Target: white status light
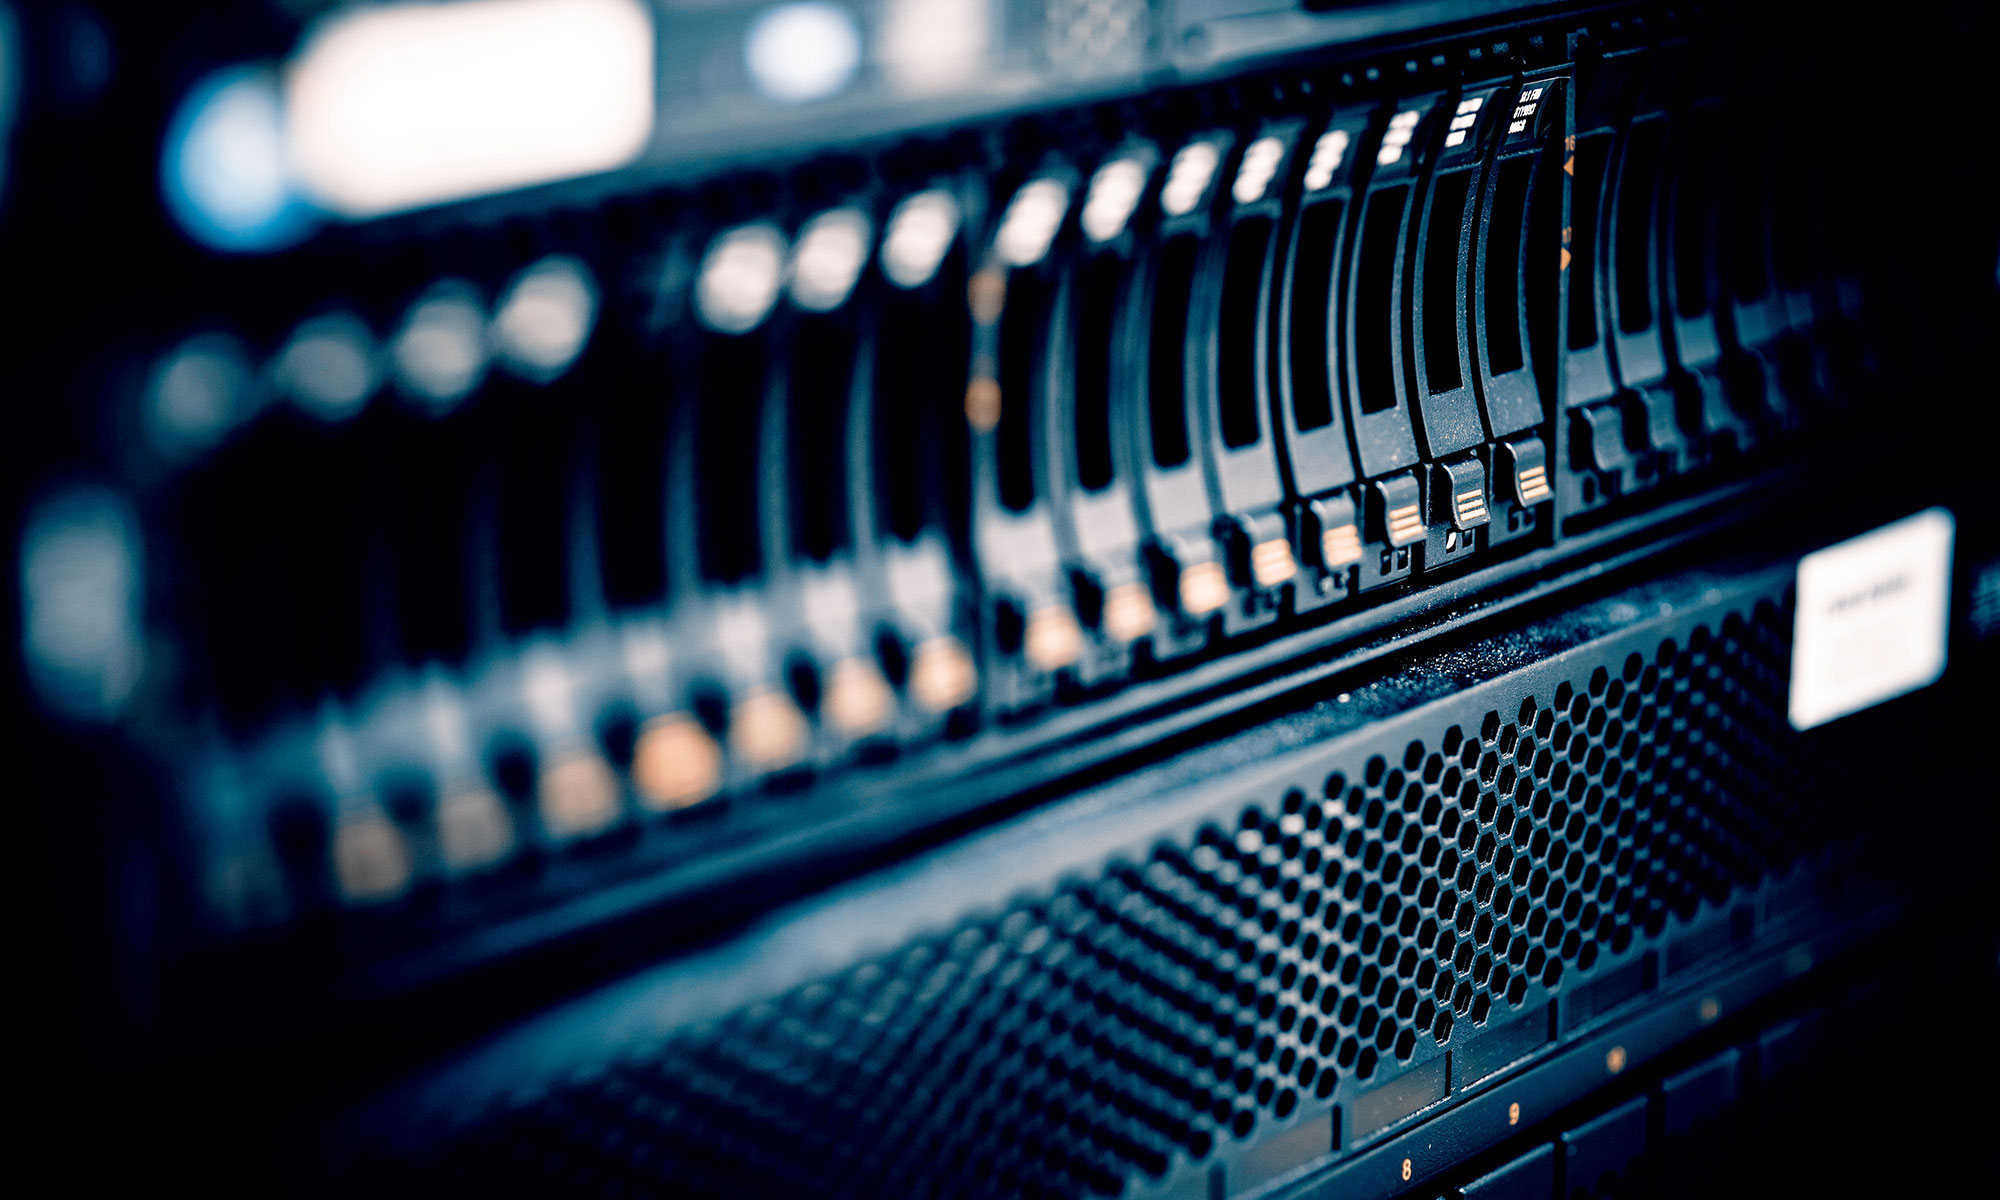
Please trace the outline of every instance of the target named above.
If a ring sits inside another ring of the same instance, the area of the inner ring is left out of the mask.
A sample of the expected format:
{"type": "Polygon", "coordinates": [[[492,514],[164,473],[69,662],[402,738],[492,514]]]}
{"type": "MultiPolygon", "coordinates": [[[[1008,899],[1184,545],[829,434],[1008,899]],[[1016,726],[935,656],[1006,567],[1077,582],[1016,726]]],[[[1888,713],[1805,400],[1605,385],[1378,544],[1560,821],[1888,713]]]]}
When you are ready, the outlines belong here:
{"type": "Polygon", "coordinates": [[[881,251],[883,271],[895,285],[908,289],[924,285],[935,275],[957,234],[960,218],[959,208],[948,192],[933,189],[907,197],[899,204],[889,219],[881,251]]]}
{"type": "Polygon", "coordinates": [[[1100,167],[1093,177],[1080,220],[1086,235],[1094,241],[1107,241],[1122,234],[1139,201],[1147,180],[1147,167],[1135,158],[1116,159],[1100,167]]]}
{"type": "Polygon", "coordinates": [[[311,415],[332,423],[359,413],[378,383],[373,340],[366,326],[350,313],[330,313],[302,322],[276,360],[273,369],[280,387],[311,415]]]}
{"type": "Polygon", "coordinates": [[[492,322],[491,339],[502,362],[516,373],[537,382],[548,383],[565,372],[583,350],[596,318],[597,296],[590,272],[581,262],[566,256],[552,256],[542,259],[517,276],[500,301],[492,322]]]}
{"type": "Polygon", "coordinates": [[[655,108],[654,35],[650,12],[640,0],[455,0],[447,3],[404,3],[356,8],[329,17],[313,30],[285,73],[290,154],[302,187],[324,207],[355,218],[613,169],[637,157],[651,134],[655,108]]]}
{"type": "Polygon", "coordinates": [[[842,6],[817,0],[776,5],[757,18],[748,31],[745,46],[745,64],[753,84],[768,98],[783,103],[803,103],[827,98],[844,90],[854,80],[861,62],[861,36],[855,17],[842,6]]]}
{"type": "Polygon", "coordinates": [[[153,372],[146,394],[145,423],[153,448],[168,458],[182,458],[211,448],[252,413],[252,376],[248,350],[235,337],[215,332],[195,335],[162,358],[153,372]]]}
{"type": "Polygon", "coordinates": [[[695,288],[696,307],[706,324],[720,332],[732,334],[747,333],[763,321],[777,299],[782,284],[786,247],[775,227],[760,223],[733,228],[715,239],[704,257],[695,288]]]}
{"type": "Polygon", "coordinates": [[[390,347],[397,380],[406,393],[434,415],[442,415],[458,405],[480,381],[488,368],[484,338],[486,319],[476,292],[467,283],[447,280],[435,285],[414,303],[390,347]]]}
{"type": "Polygon", "coordinates": [[[1234,199],[1240,204],[1251,204],[1262,198],[1282,160],[1284,151],[1283,143],[1276,137],[1267,135],[1256,140],[1245,151],[1232,191],[1234,199]]]}
{"type": "Polygon", "coordinates": [[[1039,261],[1046,255],[1066,213],[1069,200],[1068,188],[1058,180],[1043,178],[1029,183],[1016,194],[1010,203],[996,239],[996,248],[1002,260],[1013,266],[1026,266],[1039,261]]]}
{"type": "Polygon", "coordinates": [[[1304,185],[1308,190],[1320,190],[1330,185],[1336,170],[1340,167],[1350,142],[1350,136],[1345,130],[1335,129],[1322,134],[1317,140],[1308,164],[1304,185]]]}
{"type": "Polygon", "coordinates": [[[808,221],[801,230],[792,254],[791,289],[794,300],[808,311],[825,312],[840,306],[852,291],[868,259],[872,229],[866,216],[854,208],[841,208],[822,213],[808,221]]]}
{"type": "Polygon", "coordinates": [[[1206,191],[1220,160],[1219,151],[1212,142],[1198,141],[1183,146],[1172,160],[1160,199],[1162,208],[1168,215],[1179,216],[1193,211],[1206,191]]]}
{"type": "Polygon", "coordinates": [[[1378,165],[1389,165],[1400,161],[1413,136],[1421,114],[1415,110],[1406,110],[1395,114],[1385,132],[1377,157],[1378,165]]]}

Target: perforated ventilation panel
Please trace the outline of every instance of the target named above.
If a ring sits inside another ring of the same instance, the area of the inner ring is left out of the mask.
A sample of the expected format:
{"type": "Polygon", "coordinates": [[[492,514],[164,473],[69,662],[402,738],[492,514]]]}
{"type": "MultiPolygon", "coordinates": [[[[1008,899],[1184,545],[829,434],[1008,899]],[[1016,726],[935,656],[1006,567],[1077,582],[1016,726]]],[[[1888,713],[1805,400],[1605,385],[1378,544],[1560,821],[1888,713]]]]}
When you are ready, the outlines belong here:
{"type": "Polygon", "coordinates": [[[1189,1180],[1222,1146],[1309,1119],[1509,1017],[1642,952],[1680,919],[1709,913],[1826,845],[1830,826],[1801,808],[1784,713],[1788,618],[1770,599],[1614,656],[1551,687],[1480,689],[1478,708],[1505,694],[1507,702],[1384,754],[1366,754],[1183,838],[878,958],[728,1015],[471,1122],[430,1165],[460,1188],[608,1196],[641,1194],[1082,1195],[1189,1180]]]}

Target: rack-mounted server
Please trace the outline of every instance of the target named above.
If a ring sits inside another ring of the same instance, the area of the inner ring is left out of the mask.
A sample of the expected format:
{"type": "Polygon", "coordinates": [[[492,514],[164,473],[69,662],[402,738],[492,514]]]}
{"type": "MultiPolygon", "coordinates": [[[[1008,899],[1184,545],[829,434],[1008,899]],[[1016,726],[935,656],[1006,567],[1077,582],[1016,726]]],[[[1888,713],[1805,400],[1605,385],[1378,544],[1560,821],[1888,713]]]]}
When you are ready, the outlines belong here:
{"type": "MultiPolygon", "coordinates": [[[[908,4],[654,6],[592,0],[650,21],[651,142],[597,174],[396,213],[364,214],[325,176],[268,245],[231,244],[176,191],[214,96],[291,103],[337,33],[408,6],[265,13],[210,49],[146,50],[164,17],[16,14],[20,52],[51,67],[23,94],[0,233],[49,301],[23,318],[18,534],[23,793],[91,798],[35,818],[57,944],[87,946],[66,999],[122,1036],[78,1040],[91,1069],[148,1081],[235,1054],[257,1065],[328,1052],[371,1083],[580,991],[992,825],[1088,809],[1099,789],[1196,770],[1233,795],[1295,713],[1555,617],[1566,604],[1731,551],[1774,563],[1941,503],[1958,521],[1957,596],[1984,578],[1977,394],[1995,314],[1990,178],[1958,116],[1919,117],[1880,100],[1885,63],[1928,62],[1936,114],[1978,112],[1970,32],[1643,5],[1415,9],[1395,6],[982,4],[985,63],[946,98],[920,98],[893,36],[908,4]],[[816,104],[755,98],[758,36],[795,10],[844,11],[871,48],[842,95],[816,104]],[[67,47],[96,36],[122,66],[91,91],[67,47]],[[50,165],[87,140],[122,148],[71,172],[50,165]]],[[[1260,1058],[1247,1091],[1102,1118],[1085,1152],[1018,1112],[1064,1166],[992,1179],[1236,1191],[1270,1127],[1332,1127],[1314,1170],[1380,1141],[1352,1123],[1394,1080],[1455,1072],[1501,1016],[1544,1012],[1553,1062],[1599,977],[1637,969],[1646,1006],[1671,993],[1674,936],[1641,920],[1601,969],[1563,941],[1512,964],[1489,893],[1423,988],[1468,944],[1490,982],[1334,1019],[1324,1075],[1282,1086],[1260,1058]]],[[[1677,796],[1738,781],[1654,771],[1621,743],[1604,754],[1660,804],[1658,837],[1690,839],[1677,796]]],[[[1762,865],[1662,912],[1697,925],[1774,887],[1762,865]]],[[[1792,946],[1758,917],[1712,960],[1792,946]]],[[[853,1184],[959,1178],[918,1154],[853,1184]]],[[[763,1171],[776,1152],[746,1133],[715,1170],[763,1171]]],[[[673,1053],[734,1055],[738,1042],[673,1032],[673,1053]]],[[[811,1107],[791,1094],[756,1112],[792,1131],[811,1107]]],[[[933,931],[960,918],[884,885],[933,931]]],[[[764,1069],[717,1059],[714,1092],[764,1069]]],[[[454,1131],[414,1158],[458,1154],[454,1131]]]]}

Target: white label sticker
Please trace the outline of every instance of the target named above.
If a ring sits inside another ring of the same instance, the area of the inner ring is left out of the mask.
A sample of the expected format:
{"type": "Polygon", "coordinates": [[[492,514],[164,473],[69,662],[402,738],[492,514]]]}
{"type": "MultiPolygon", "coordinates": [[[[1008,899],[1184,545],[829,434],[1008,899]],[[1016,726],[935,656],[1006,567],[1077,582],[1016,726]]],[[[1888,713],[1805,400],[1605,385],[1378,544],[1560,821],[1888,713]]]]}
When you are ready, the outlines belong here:
{"type": "Polygon", "coordinates": [[[1792,726],[1808,729],[1931,684],[1941,676],[1946,662],[1950,569],[1955,525],[1948,510],[1934,508],[1804,557],[1798,565],[1792,675],[1789,705],[1792,726]]]}

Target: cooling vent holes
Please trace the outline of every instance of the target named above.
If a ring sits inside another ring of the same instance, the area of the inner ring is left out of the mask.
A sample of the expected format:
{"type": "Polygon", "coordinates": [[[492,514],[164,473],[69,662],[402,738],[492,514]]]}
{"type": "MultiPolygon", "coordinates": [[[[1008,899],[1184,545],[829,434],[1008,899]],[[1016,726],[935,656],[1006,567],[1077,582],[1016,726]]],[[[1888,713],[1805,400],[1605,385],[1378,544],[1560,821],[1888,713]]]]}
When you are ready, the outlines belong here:
{"type": "Polygon", "coordinates": [[[565,1091],[515,1115],[507,1155],[549,1154],[603,1184],[629,1169],[632,1179],[769,1190],[847,1180],[857,1193],[1049,1195],[1113,1191],[1132,1171],[1154,1177],[1217,1146],[1371,1083],[1669,929],[1669,924],[1780,872],[1825,839],[1827,822],[1801,810],[1785,747],[1786,616],[1767,603],[1537,690],[1394,751],[1362,756],[1311,786],[1296,786],[1130,862],[677,1036],[603,1082],[565,1091]]]}

